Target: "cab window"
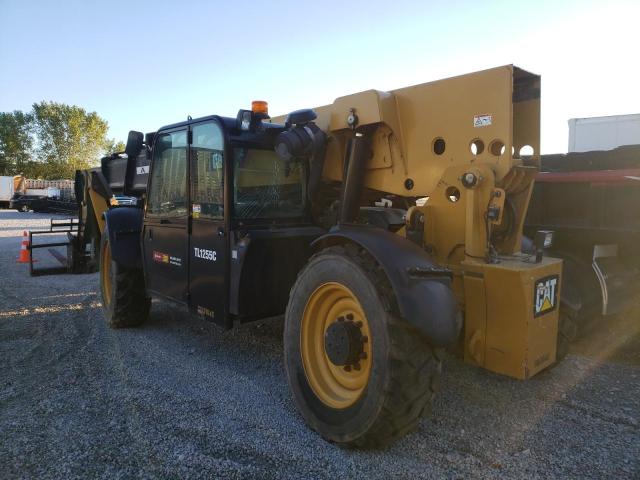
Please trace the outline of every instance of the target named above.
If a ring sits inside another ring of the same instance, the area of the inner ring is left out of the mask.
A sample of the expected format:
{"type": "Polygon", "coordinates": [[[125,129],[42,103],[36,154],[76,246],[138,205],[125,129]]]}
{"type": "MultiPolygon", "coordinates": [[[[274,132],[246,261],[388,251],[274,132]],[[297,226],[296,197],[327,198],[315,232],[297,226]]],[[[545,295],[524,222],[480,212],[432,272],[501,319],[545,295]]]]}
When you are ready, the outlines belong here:
{"type": "Polygon", "coordinates": [[[261,219],[293,218],[303,216],[305,207],[305,182],[306,176],[303,163],[299,161],[284,162],[273,150],[243,148],[234,148],[234,207],[235,217],[239,219],[261,219]]]}
{"type": "Polygon", "coordinates": [[[192,130],[193,136],[191,149],[192,214],[194,218],[212,218],[219,219],[224,217],[224,171],[223,167],[224,151],[224,140],[223,133],[218,124],[213,122],[194,126],[192,130]]]}
{"type": "Polygon", "coordinates": [[[186,130],[160,135],[155,144],[147,210],[147,214],[152,216],[173,217],[187,216],[186,170],[187,166],[187,135],[186,130]]]}

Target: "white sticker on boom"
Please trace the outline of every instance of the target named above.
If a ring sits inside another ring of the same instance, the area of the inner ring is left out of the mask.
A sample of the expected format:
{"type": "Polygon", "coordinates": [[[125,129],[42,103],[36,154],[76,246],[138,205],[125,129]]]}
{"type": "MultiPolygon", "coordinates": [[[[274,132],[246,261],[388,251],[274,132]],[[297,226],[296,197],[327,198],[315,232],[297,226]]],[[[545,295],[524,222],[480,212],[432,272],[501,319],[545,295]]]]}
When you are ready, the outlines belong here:
{"type": "Polygon", "coordinates": [[[483,127],[488,126],[492,124],[492,115],[488,114],[483,114],[481,115],[475,115],[474,118],[474,127],[483,127]]]}
{"type": "Polygon", "coordinates": [[[136,167],[136,172],[138,175],[147,174],[149,173],[149,166],[143,166],[141,167],[136,167]]]}

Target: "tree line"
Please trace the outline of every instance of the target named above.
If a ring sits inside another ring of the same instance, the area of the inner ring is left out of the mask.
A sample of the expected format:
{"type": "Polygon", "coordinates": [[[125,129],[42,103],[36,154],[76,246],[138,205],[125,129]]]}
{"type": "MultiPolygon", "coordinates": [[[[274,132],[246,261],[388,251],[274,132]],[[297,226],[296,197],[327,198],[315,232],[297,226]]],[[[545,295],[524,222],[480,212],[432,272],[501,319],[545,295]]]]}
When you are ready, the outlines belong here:
{"type": "Polygon", "coordinates": [[[62,103],[41,101],[32,105],[31,111],[0,112],[0,175],[13,175],[22,174],[29,178],[58,179],[73,179],[77,169],[84,169],[96,166],[103,155],[124,150],[124,144],[108,138],[108,123],[95,112],[88,112],[83,108],[62,103]]]}

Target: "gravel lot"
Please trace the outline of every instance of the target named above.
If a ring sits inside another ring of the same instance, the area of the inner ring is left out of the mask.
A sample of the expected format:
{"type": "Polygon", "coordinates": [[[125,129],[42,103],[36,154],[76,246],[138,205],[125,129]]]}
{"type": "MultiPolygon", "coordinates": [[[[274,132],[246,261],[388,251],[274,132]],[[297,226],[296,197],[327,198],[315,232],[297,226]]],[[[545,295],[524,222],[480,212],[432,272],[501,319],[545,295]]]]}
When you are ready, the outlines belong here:
{"type": "Polygon", "coordinates": [[[165,303],[154,303],[150,322],[138,329],[110,331],[101,317],[97,274],[29,277],[26,265],[15,264],[23,230],[45,227],[50,215],[0,211],[0,367],[0,478],[333,478],[640,478],[640,320],[637,313],[613,320],[590,333],[560,366],[527,382],[519,382],[468,366],[453,357],[447,359],[442,386],[431,418],[423,421],[417,431],[382,451],[353,451],[327,443],[307,429],[290,400],[282,363],[282,319],[275,319],[224,332],[165,303]]]}

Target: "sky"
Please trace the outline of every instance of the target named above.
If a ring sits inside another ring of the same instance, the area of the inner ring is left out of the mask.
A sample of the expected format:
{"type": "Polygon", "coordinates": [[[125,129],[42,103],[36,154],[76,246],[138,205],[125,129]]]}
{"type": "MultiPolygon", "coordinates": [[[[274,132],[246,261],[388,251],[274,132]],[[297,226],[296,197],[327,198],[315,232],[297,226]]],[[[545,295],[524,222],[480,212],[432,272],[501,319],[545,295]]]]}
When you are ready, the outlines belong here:
{"type": "Polygon", "coordinates": [[[239,108],[249,108],[252,99],[268,100],[272,116],[332,102],[336,97],[368,89],[389,90],[511,63],[542,76],[541,153],[567,152],[569,118],[640,113],[640,64],[638,60],[640,1],[403,1],[243,1],[71,1],[0,0],[0,111],[29,110],[33,103],[45,100],[78,105],[108,120],[111,137],[125,142],[128,130],[153,131],[167,124],[211,114],[235,116],[239,108]]]}

